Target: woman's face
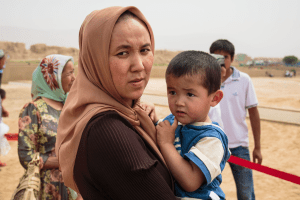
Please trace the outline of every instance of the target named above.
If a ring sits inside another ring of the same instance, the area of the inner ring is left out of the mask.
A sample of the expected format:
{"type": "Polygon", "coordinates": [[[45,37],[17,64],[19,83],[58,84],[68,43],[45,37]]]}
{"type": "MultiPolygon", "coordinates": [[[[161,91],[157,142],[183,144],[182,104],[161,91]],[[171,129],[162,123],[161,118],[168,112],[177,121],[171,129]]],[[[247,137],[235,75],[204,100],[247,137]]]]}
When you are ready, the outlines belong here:
{"type": "Polygon", "coordinates": [[[151,49],[151,45],[150,35],[145,25],[138,19],[134,18],[130,18],[126,20],[122,20],[116,24],[113,30],[110,44],[109,57],[109,63],[112,76],[113,82],[118,92],[123,99],[127,102],[129,106],[132,106],[132,101],[137,99],[141,97],[146,86],[148,82],[150,75],[154,58],[153,57],[153,53],[151,49]]]}
{"type": "Polygon", "coordinates": [[[70,90],[73,83],[75,79],[74,68],[73,62],[72,61],[68,61],[63,70],[61,78],[62,86],[65,93],[68,93],[70,90]]]}

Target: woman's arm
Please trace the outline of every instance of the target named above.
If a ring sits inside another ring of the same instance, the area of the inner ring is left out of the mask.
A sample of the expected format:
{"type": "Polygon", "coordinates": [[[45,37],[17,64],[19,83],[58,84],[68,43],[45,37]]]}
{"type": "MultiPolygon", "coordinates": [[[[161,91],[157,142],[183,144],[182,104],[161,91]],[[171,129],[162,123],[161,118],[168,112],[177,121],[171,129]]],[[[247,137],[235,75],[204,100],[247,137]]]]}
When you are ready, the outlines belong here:
{"type": "Polygon", "coordinates": [[[26,104],[20,112],[18,124],[19,128],[18,139],[18,153],[20,162],[22,166],[26,169],[28,164],[32,159],[34,153],[38,151],[38,134],[39,120],[37,114],[36,116],[37,110],[37,109],[34,104],[26,104]]]}
{"type": "Polygon", "coordinates": [[[261,144],[260,140],[261,136],[260,119],[259,113],[257,107],[253,107],[248,109],[251,126],[253,134],[254,140],[253,160],[254,163],[262,164],[261,144]]]}
{"type": "MultiPolygon", "coordinates": [[[[142,139],[137,132],[134,131],[129,123],[117,114],[106,116],[96,122],[90,130],[87,141],[87,162],[88,168],[96,188],[101,188],[102,192],[112,199],[141,199],[145,200],[162,199],[166,200],[171,199],[176,199],[164,176],[169,176],[168,170],[164,166],[151,152],[149,148],[142,139]],[[164,170],[164,174],[160,172],[164,170]]],[[[84,199],[86,198],[81,191],[84,199]]]]}
{"type": "MultiPolygon", "coordinates": [[[[30,104],[25,105],[23,109],[21,111],[19,117],[19,127],[18,148],[18,152],[21,165],[26,169],[28,164],[32,159],[32,157],[34,153],[39,151],[39,128],[41,125],[41,119],[38,110],[34,104],[30,103],[30,104]]],[[[46,169],[59,168],[58,161],[57,157],[49,157],[44,155],[44,159],[40,156],[41,163],[40,165],[40,169],[46,169]],[[45,159],[45,157],[47,157],[47,159],[45,159]],[[46,160],[45,163],[43,162],[46,160]]]]}

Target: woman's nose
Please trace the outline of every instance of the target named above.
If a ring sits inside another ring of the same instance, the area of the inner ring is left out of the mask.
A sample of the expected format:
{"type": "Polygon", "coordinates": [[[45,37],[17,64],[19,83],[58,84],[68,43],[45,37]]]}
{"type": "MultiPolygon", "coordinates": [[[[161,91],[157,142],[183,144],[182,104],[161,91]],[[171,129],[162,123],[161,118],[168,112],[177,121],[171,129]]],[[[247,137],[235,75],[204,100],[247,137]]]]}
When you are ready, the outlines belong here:
{"type": "Polygon", "coordinates": [[[131,63],[131,71],[140,71],[144,70],[143,60],[142,55],[138,54],[140,53],[135,53],[132,58],[131,63]]]}

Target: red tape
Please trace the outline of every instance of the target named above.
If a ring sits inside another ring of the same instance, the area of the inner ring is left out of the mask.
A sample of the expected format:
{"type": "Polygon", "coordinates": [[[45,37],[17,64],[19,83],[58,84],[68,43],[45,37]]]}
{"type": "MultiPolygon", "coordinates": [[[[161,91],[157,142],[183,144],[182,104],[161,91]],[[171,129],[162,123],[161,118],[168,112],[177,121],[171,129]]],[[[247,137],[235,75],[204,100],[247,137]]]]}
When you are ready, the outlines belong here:
{"type": "Polygon", "coordinates": [[[284,180],[300,185],[300,177],[294,175],[274,169],[268,167],[255,163],[249,161],[244,159],[239,158],[235,156],[231,156],[228,161],[229,162],[235,164],[251,169],[267,174],[284,180]]]}
{"type": "Polygon", "coordinates": [[[5,133],[5,137],[7,138],[7,140],[13,141],[17,141],[18,139],[18,133],[8,133],[6,135],[5,133]]]}

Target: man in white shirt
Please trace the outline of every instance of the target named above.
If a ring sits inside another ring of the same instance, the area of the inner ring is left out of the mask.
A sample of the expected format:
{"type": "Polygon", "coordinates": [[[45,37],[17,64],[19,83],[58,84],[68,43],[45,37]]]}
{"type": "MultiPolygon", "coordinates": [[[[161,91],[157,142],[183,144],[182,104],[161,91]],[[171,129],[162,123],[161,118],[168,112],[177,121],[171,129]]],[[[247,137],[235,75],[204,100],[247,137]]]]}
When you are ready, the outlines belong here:
{"type": "MultiPolygon", "coordinates": [[[[224,96],[220,103],[221,111],[221,116],[225,132],[228,137],[230,151],[232,156],[233,155],[250,161],[249,149],[248,128],[245,120],[248,109],[254,139],[253,162],[256,163],[261,164],[262,160],[260,140],[260,119],[257,107],[258,103],[252,82],[248,74],[241,72],[230,65],[234,59],[234,45],[227,40],[217,40],[210,46],[210,53],[222,55],[225,57],[225,61],[226,75],[222,79],[222,84],[221,89],[224,94],[224,96]]],[[[237,189],[238,200],[254,200],[255,198],[252,170],[230,163],[237,189]]]]}

